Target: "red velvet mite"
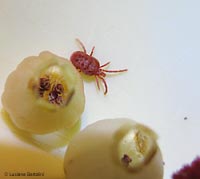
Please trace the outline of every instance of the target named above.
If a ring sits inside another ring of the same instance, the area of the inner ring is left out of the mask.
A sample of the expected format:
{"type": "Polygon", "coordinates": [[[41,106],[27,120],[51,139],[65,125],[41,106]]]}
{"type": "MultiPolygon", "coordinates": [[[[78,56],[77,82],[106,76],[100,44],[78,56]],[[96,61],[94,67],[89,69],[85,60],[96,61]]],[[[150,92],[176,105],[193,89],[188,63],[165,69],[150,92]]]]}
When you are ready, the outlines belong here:
{"type": "Polygon", "coordinates": [[[197,157],[193,160],[191,164],[187,164],[183,166],[180,170],[176,171],[172,176],[172,179],[200,179],[200,158],[199,156],[197,157]]]}
{"type": "Polygon", "coordinates": [[[108,91],[108,89],[106,81],[105,82],[106,73],[114,73],[123,72],[127,71],[127,69],[117,70],[106,70],[102,68],[105,67],[111,63],[109,62],[108,62],[102,65],[100,65],[99,61],[94,57],[92,56],[94,51],[94,48],[96,47],[93,47],[90,53],[91,54],[87,54],[86,50],[82,42],[78,39],[76,39],[78,43],[79,43],[83,50],[84,51],[76,51],[71,55],[70,59],[73,65],[81,72],[82,72],[87,75],[91,76],[95,76],[96,81],[98,89],[100,89],[99,80],[99,79],[103,82],[105,89],[104,94],[106,95],[108,91]]]}

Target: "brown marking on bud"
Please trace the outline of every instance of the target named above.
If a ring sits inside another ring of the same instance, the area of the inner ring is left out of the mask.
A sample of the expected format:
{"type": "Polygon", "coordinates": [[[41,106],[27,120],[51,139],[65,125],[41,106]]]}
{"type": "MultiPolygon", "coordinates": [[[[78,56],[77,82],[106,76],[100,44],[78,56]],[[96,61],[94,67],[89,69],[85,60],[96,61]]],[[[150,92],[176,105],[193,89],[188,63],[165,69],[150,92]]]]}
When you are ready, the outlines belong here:
{"type": "Polygon", "coordinates": [[[132,160],[127,154],[124,154],[122,158],[121,157],[121,161],[126,165],[130,165],[128,164],[133,161],[132,160]]]}

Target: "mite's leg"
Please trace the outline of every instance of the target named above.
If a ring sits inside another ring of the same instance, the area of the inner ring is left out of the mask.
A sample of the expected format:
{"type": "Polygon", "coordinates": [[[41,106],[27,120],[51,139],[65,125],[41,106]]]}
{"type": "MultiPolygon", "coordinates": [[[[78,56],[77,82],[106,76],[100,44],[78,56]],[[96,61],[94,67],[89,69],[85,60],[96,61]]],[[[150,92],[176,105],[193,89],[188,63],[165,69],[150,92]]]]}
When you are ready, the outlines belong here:
{"type": "Polygon", "coordinates": [[[91,51],[90,56],[92,56],[95,48],[95,47],[94,45],[91,51]]]}
{"type": "Polygon", "coordinates": [[[100,68],[104,67],[110,64],[110,62],[108,62],[100,66],[100,68]]]}
{"type": "Polygon", "coordinates": [[[78,42],[83,50],[84,53],[86,53],[86,51],[85,47],[82,42],[78,39],[76,38],[75,40],[78,42]]]}
{"type": "Polygon", "coordinates": [[[102,81],[104,84],[105,89],[104,94],[105,96],[107,94],[108,90],[107,84],[104,78],[100,76],[98,76],[102,81]]]}
{"type": "Polygon", "coordinates": [[[96,75],[95,74],[96,83],[99,90],[100,90],[99,80],[98,79],[96,75]]]}
{"type": "Polygon", "coordinates": [[[125,72],[129,70],[128,69],[116,70],[110,70],[100,69],[104,72],[113,73],[121,72],[125,72]]]}

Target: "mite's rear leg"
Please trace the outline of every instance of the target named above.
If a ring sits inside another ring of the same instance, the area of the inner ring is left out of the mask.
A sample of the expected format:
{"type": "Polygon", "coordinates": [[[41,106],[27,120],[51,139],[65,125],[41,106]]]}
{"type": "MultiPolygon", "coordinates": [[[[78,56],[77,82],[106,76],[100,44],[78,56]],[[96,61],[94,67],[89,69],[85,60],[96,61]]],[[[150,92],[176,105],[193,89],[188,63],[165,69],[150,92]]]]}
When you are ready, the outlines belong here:
{"type": "Polygon", "coordinates": [[[128,71],[128,69],[116,70],[110,70],[100,69],[104,72],[113,73],[124,72],[128,71]]]}
{"type": "Polygon", "coordinates": [[[100,90],[100,86],[99,81],[96,75],[95,76],[96,82],[98,89],[99,90],[100,90]]]}
{"type": "Polygon", "coordinates": [[[106,82],[104,78],[100,76],[98,76],[102,81],[104,85],[105,89],[104,91],[104,95],[106,95],[108,91],[108,87],[106,82]]]}
{"type": "Polygon", "coordinates": [[[116,70],[106,70],[101,68],[108,66],[110,63],[111,62],[108,62],[100,66],[101,71],[111,73],[124,72],[128,71],[128,69],[116,70]]]}

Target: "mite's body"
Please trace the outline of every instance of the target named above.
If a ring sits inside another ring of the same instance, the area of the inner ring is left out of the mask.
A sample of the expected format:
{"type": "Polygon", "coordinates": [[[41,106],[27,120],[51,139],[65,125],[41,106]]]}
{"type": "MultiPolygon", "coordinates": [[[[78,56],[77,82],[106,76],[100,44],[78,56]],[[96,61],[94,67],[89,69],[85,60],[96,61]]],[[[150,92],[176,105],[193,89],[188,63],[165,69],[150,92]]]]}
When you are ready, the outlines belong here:
{"type": "Polygon", "coordinates": [[[98,75],[100,71],[99,68],[100,70],[100,65],[97,59],[81,51],[77,51],[73,53],[70,59],[71,59],[72,62],[75,67],[87,75],[93,76],[94,75],[98,75]]]}
{"type": "Polygon", "coordinates": [[[83,49],[83,51],[76,51],[71,55],[70,59],[73,65],[80,71],[87,75],[91,76],[95,76],[98,88],[100,89],[98,78],[104,83],[105,89],[104,94],[106,94],[108,90],[107,88],[107,84],[104,78],[106,77],[106,72],[111,73],[123,72],[127,71],[127,69],[119,70],[106,70],[102,68],[106,66],[111,62],[108,62],[103,65],[100,65],[99,61],[94,57],[92,56],[94,51],[94,47],[93,47],[91,52],[90,55],[88,55],[84,46],[80,40],[76,39],[79,43],[83,49]]]}

